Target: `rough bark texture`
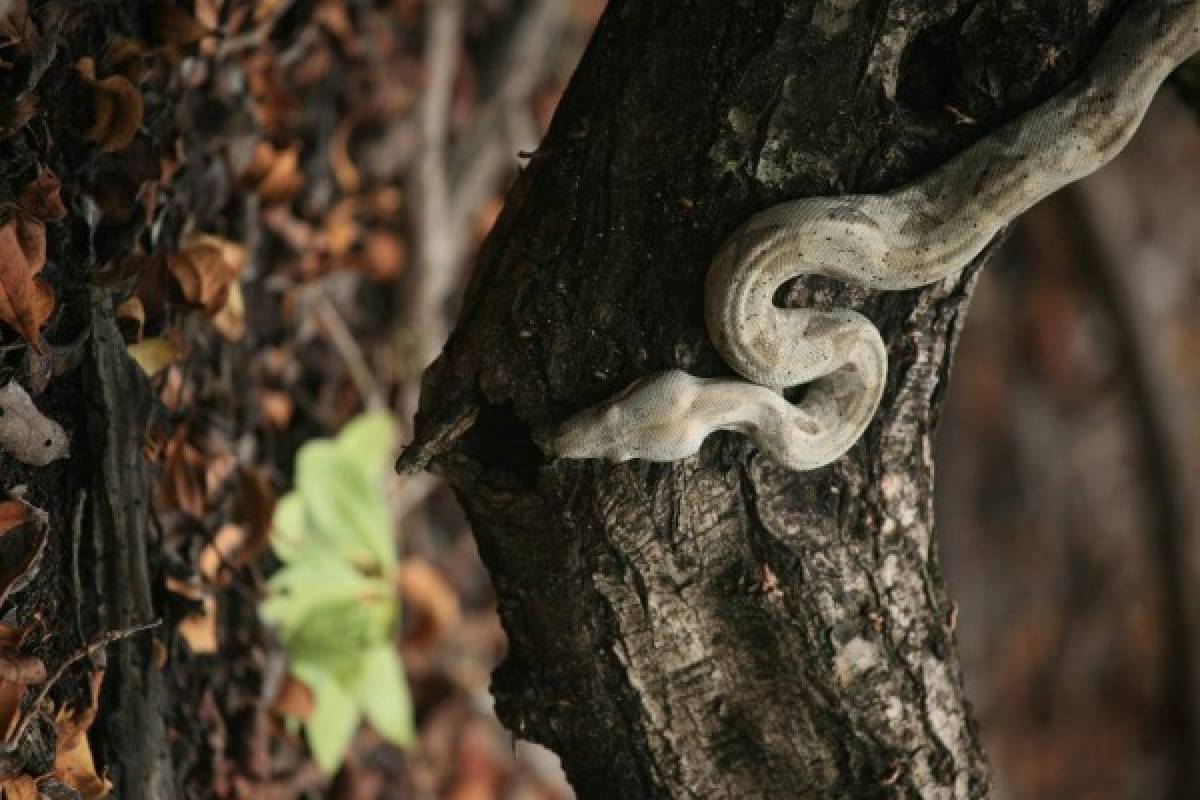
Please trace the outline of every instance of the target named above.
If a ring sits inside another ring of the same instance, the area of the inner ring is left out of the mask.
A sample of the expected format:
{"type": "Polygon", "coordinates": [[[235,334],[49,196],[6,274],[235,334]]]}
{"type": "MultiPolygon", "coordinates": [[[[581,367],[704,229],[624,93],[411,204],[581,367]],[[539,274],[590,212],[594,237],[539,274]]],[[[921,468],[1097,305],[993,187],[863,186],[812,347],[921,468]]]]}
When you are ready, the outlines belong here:
{"type": "MultiPolygon", "coordinates": [[[[149,481],[142,451],[143,436],[152,402],[148,383],[142,371],[129,358],[114,319],[111,299],[106,291],[94,290],[86,385],[90,397],[88,429],[93,458],[90,528],[94,560],[93,585],[79,599],[80,607],[96,605],[101,630],[120,631],[151,622],[156,618],[146,549],[150,538],[149,481]]],[[[108,649],[104,705],[109,711],[103,717],[105,762],[115,766],[112,777],[118,796],[131,800],[164,800],[178,796],[163,716],[167,697],[160,668],[153,663],[149,638],[144,636],[118,642],[108,649]]]]}
{"type": "Polygon", "coordinates": [[[457,489],[494,579],[511,650],[492,685],[501,717],[516,733],[557,750],[581,798],[983,797],[989,792],[987,765],[966,703],[954,643],[954,606],[945,594],[933,541],[931,436],[975,270],[921,291],[875,294],[815,278],[793,286],[784,304],[857,307],[876,321],[889,344],[892,363],[884,405],[862,442],[832,468],[801,474],[778,468],[734,434],[712,436],[698,455],[674,465],[551,461],[534,444],[569,413],[608,397],[641,375],[672,366],[705,376],[728,375],[702,328],[702,287],[709,259],[722,238],[751,213],[788,198],[894,188],[1058,89],[1081,69],[1111,21],[1108,3],[1081,0],[689,2],[611,1],[543,145],[521,175],[483,252],[452,342],[426,377],[416,439],[401,463],[412,468],[432,458],[457,489]]]}

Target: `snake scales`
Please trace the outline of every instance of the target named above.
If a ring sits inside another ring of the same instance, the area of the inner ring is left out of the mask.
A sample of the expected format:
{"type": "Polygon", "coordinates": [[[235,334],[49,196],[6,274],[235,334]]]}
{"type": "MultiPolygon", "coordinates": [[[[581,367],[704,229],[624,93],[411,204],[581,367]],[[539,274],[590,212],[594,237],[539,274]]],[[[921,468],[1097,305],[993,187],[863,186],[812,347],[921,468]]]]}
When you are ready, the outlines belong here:
{"type": "Polygon", "coordinates": [[[558,457],[673,461],[695,453],[713,430],[741,432],[774,460],[795,470],[815,469],[837,459],[859,439],[876,411],[886,382],[887,348],[870,320],[851,310],[820,311],[776,306],[772,298],[783,283],[800,275],[822,275],[877,290],[893,291],[920,287],[956,274],[973,260],[1002,228],[1044,197],[1102,167],[1120,151],[1134,133],[1159,86],[1176,66],[1200,49],[1200,0],[1165,0],[1126,14],[1113,30],[1084,75],[1055,96],[1003,126],[915,182],[888,193],[807,198],[774,206],[750,218],[723,243],[711,263],[705,286],[706,323],[713,343],[729,365],[747,380],[698,378],[676,369],[641,378],[611,400],[580,412],[562,424],[551,445],[558,457]],[[809,383],[802,399],[794,405],[784,398],[783,389],[809,383]]]}

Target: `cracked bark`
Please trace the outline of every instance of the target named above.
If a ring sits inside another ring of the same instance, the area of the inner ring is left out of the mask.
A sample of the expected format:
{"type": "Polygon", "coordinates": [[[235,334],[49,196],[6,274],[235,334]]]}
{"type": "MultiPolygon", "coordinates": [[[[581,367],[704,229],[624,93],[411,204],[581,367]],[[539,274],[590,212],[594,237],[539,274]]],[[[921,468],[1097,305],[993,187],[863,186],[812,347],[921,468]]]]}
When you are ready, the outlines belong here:
{"type": "Polygon", "coordinates": [[[415,437],[400,466],[414,470],[432,459],[458,492],[494,581],[511,650],[492,681],[498,713],[514,732],[558,751],[580,798],[984,797],[990,791],[987,766],[964,694],[953,634],[954,607],[945,592],[933,539],[931,435],[978,262],[958,278],[918,291],[878,294],[816,278],[792,286],[784,304],[854,307],[878,323],[893,360],[884,404],[862,442],[832,468],[801,474],[779,468],[731,433],[712,436],[697,456],[673,465],[551,461],[535,445],[557,422],[652,371],[674,366],[705,376],[728,375],[702,329],[702,287],[709,257],[733,227],[757,210],[799,196],[882,190],[899,185],[1061,87],[1082,68],[1112,19],[1106,3],[1082,0],[946,2],[845,0],[699,3],[611,1],[543,143],[509,193],[504,212],[484,247],[455,334],[425,378],[415,437]]]}
{"type": "MultiPolygon", "coordinates": [[[[92,402],[88,403],[90,444],[96,456],[91,488],[91,528],[94,570],[90,596],[78,598],[80,605],[95,602],[102,631],[122,630],[155,620],[147,550],[150,534],[148,474],[141,450],[142,436],[152,399],[147,381],[141,371],[129,358],[114,318],[111,298],[102,290],[91,291],[92,319],[86,382],[92,402]]],[[[135,800],[167,800],[178,796],[163,715],[167,695],[160,669],[154,665],[148,636],[139,636],[117,642],[108,648],[104,708],[100,723],[104,731],[103,752],[119,797],[135,800]]]]}

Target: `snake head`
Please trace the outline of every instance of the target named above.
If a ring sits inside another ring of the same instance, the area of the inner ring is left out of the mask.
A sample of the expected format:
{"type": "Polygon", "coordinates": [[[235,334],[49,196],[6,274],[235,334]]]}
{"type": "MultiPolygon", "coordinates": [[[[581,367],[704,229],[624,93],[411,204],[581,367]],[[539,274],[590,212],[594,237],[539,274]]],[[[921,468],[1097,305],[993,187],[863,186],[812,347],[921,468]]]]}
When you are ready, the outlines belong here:
{"type": "Polygon", "coordinates": [[[577,459],[602,459],[619,462],[634,459],[657,461],[673,461],[696,452],[704,434],[686,420],[694,398],[696,379],[679,370],[671,370],[638,380],[608,401],[580,411],[562,424],[554,438],[552,449],[559,457],[577,459]]]}
{"type": "Polygon", "coordinates": [[[573,459],[584,459],[597,458],[618,461],[625,460],[619,423],[619,411],[611,407],[609,402],[579,412],[562,423],[553,439],[552,449],[559,457],[573,459]]]}

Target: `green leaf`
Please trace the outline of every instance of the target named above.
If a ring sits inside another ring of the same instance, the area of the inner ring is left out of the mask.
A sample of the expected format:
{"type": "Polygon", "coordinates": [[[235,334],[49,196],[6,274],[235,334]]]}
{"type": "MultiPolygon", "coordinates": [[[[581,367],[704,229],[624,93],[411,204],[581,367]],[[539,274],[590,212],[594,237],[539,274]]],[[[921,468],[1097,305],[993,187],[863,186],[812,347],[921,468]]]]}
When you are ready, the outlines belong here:
{"type": "Polygon", "coordinates": [[[305,530],[303,501],[298,492],[290,492],[282,497],[277,503],[272,521],[271,546],[280,559],[286,562],[292,560],[304,546],[305,530]]]}
{"type": "Polygon", "coordinates": [[[368,476],[331,441],[316,441],[303,446],[297,458],[297,486],[304,503],[307,531],[321,543],[362,568],[389,575],[395,564],[395,548],[393,542],[393,521],[383,491],[383,475],[368,476]]]}
{"type": "Polygon", "coordinates": [[[322,608],[322,612],[309,615],[284,638],[290,657],[297,661],[303,660],[327,665],[349,679],[356,665],[361,661],[364,652],[387,641],[392,622],[391,609],[354,607],[351,603],[340,607],[322,608]]]}
{"type": "Polygon", "coordinates": [[[360,415],[346,425],[337,437],[337,446],[342,455],[359,469],[367,478],[390,474],[395,449],[396,425],[390,414],[382,412],[367,412],[360,415]]]}
{"type": "Polygon", "coordinates": [[[385,738],[395,744],[403,746],[414,739],[413,712],[410,694],[404,676],[402,664],[390,642],[373,649],[364,655],[359,676],[354,692],[360,706],[373,727],[385,738]]]}
{"type": "Polygon", "coordinates": [[[316,763],[325,775],[331,775],[337,770],[356,731],[359,720],[359,712],[353,696],[343,688],[333,676],[309,665],[295,664],[292,669],[297,678],[307,684],[313,693],[314,703],[312,715],[306,725],[306,735],[316,763]]]}
{"type": "Polygon", "coordinates": [[[296,561],[282,568],[267,582],[271,593],[260,607],[264,617],[280,626],[285,632],[324,606],[338,606],[356,602],[358,598],[378,595],[379,582],[365,577],[350,565],[333,559],[322,561],[296,561]]]}
{"type": "Polygon", "coordinates": [[[335,771],[363,713],[382,735],[400,745],[413,739],[413,710],[401,663],[390,638],[400,610],[394,577],[397,559],[394,542],[394,521],[385,492],[395,437],[395,424],[387,414],[368,413],[348,423],[336,439],[311,440],[300,449],[296,461],[295,490],[280,499],[273,522],[272,545],[284,565],[268,582],[269,594],[260,606],[260,615],[277,628],[294,674],[314,691],[314,710],[305,727],[315,760],[328,775],[335,771]]]}

